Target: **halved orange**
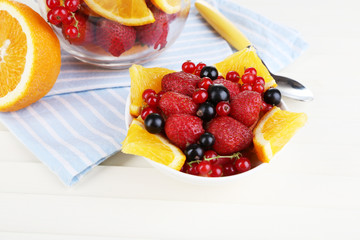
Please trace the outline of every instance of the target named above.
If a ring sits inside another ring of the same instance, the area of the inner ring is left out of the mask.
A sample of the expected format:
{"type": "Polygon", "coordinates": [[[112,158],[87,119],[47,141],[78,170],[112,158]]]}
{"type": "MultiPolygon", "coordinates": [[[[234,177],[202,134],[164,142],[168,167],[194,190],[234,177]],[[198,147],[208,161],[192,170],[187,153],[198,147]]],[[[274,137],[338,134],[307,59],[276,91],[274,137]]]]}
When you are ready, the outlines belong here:
{"type": "Polygon", "coordinates": [[[131,81],[130,96],[131,94],[130,109],[130,114],[135,117],[139,116],[143,103],[142,94],[144,90],[148,89],[152,89],[157,92],[161,91],[161,81],[163,76],[175,71],[164,68],[157,67],[153,68],[145,68],[140,65],[133,64],[129,69],[131,81]]]}
{"type": "Polygon", "coordinates": [[[154,161],[165,165],[176,170],[180,170],[184,163],[186,158],[182,151],[178,148],[172,144],[165,138],[158,134],[152,134],[147,131],[141,121],[134,119],[131,124],[128,131],[127,135],[123,143],[122,150],[123,153],[132,154],[145,157],[154,161]]]}
{"type": "MultiPolygon", "coordinates": [[[[272,87],[276,87],[277,85],[275,81],[271,75],[258,56],[254,47],[251,46],[240,51],[236,52],[217,64],[215,66],[222,76],[226,76],[229,71],[236,71],[242,76],[246,68],[253,67],[257,70],[257,75],[263,77],[265,81],[265,89],[272,87]]],[[[242,83],[240,78],[240,83],[242,83]]]]}
{"type": "Polygon", "coordinates": [[[256,154],[259,159],[263,162],[269,162],[277,152],[279,152],[288,141],[293,137],[297,130],[304,126],[307,120],[307,115],[304,113],[298,113],[282,110],[277,107],[273,107],[270,111],[265,114],[257,124],[257,125],[253,131],[254,133],[253,141],[256,154]]]}
{"type": "Polygon", "coordinates": [[[60,45],[58,39],[50,27],[41,16],[26,5],[9,0],[0,0],[0,100],[0,111],[15,111],[25,107],[35,102],[47,94],[54,84],[60,71],[61,62],[60,45]]]}
{"type": "Polygon", "coordinates": [[[101,16],[110,20],[112,20],[124,25],[131,26],[139,26],[155,22],[155,19],[151,11],[147,6],[145,0],[115,0],[117,1],[111,0],[84,0],[85,3],[95,12],[101,16]]]}
{"type": "Polygon", "coordinates": [[[179,12],[181,8],[181,0],[151,0],[152,3],[158,8],[168,14],[173,14],[179,12]]]}

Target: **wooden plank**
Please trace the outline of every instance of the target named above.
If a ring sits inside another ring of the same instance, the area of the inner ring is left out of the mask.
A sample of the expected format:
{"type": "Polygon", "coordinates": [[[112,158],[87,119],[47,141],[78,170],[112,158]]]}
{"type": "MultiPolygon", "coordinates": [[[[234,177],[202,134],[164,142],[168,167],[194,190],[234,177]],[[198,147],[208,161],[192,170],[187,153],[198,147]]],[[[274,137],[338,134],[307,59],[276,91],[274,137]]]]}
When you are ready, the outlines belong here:
{"type": "Polygon", "coordinates": [[[48,195],[0,194],[0,230],[22,233],[32,232],[44,234],[86,235],[93,236],[145,238],[156,239],[188,239],[190,234],[192,239],[252,239],[266,239],[270,238],[285,239],[358,239],[360,235],[360,229],[358,228],[359,210],[346,209],[280,206],[245,204],[214,203],[202,202],[165,201],[109,198],[55,196],[48,195]]]}
{"type": "Polygon", "coordinates": [[[112,198],[173,201],[219,202],[223,203],[264,204],[278,206],[284,205],[289,206],[312,207],[347,209],[360,209],[360,195],[358,189],[360,182],[360,176],[322,175],[318,174],[289,172],[285,169],[271,166],[251,176],[232,183],[208,186],[202,186],[181,182],[160,173],[155,169],[151,168],[125,167],[113,167],[99,166],[74,187],[66,187],[51,173],[45,169],[42,164],[27,163],[17,164],[8,165],[0,164],[0,193],[10,193],[22,195],[33,194],[73,197],[105,197],[112,198]]]}
{"type": "MultiPolygon", "coordinates": [[[[49,234],[37,233],[29,232],[25,233],[7,232],[0,232],[0,239],[13,240],[25,240],[23,239],[30,240],[128,240],[129,238],[116,237],[100,236],[90,236],[85,233],[82,235],[76,235],[54,234],[49,234]]],[[[137,240],[145,240],[145,238],[132,238],[130,239],[137,240]]]]}

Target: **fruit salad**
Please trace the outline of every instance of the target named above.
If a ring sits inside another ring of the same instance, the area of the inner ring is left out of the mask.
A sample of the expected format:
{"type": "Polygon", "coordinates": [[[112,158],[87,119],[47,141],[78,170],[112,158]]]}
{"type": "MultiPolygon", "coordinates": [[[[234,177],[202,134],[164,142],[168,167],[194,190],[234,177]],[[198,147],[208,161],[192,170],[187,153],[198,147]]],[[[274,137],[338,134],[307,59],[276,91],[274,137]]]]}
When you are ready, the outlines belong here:
{"type": "Polygon", "coordinates": [[[180,33],[183,25],[188,14],[190,3],[185,0],[122,0],[118,1],[104,0],[44,0],[43,7],[46,14],[46,19],[50,23],[62,42],[65,49],[79,58],[89,61],[94,57],[93,61],[106,61],[113,58],[125,57],[127,62],[136,62],[142,58],[149,57],[152,53],[160,51],[173,42],[180,33]]]}
{"type": "Polygon", "coordinates": [[[172,71],[167,69],[157,68],[147,69],[135,64],[130,69],[130,73],[132,82],[130,112],[134,118],[123,145],[122,152],[143,156],[188,174],[207,177],[215,177],[230,176],[248,171],[257,166],[259,162],[269,162],[274,156],[288,142],[298,129],[304,125],[307,118],[304,113],[297,113],[284,110],[278,107],[281,102],[281,93],[276,87],[276,83],[255,53],[255,49],[251,47],[232,55],[222,62],[211,66],[204,63],[184,62],[181,67],[181,71],[172,71]]]}

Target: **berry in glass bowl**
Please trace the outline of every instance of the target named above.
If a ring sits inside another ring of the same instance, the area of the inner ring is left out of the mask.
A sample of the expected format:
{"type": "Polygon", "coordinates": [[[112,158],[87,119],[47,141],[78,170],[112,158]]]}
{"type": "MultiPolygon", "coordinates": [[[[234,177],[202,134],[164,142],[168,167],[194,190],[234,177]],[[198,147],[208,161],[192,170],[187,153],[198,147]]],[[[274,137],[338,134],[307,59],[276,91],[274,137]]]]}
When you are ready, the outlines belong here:
{"type": "Polygon", "coordinates": [[[190,0],[153,0],[149,1],[141,0],[122,0],[118,1],[106,0],[39,0],[40,10],[43,17],[49,22],[60,41],[62,48],[76,58],[84,62],[103,67],[116,69],[127,68],[136,63],[144,63],[154,58],[174,43],[181,32],[187,19],[190,7],[190,0]]]}

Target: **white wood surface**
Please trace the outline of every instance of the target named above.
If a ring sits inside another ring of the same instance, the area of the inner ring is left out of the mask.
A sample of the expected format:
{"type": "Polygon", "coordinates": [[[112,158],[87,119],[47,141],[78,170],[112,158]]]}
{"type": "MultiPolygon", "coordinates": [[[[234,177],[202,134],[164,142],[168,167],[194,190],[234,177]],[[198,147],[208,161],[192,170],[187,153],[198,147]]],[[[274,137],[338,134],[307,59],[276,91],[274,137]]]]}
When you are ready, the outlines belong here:
{"type": "Polygon", "coordinates": [[[140,158],[117,154],[92,171],[73,187],[66,187],[0,123],[0,239],[92,240],[137,239],[360,239],[360,93],[359,61],[360,51],[360,17],[358,0],[332,1],[239,0],[243,5],[270,18],[299,30],[310,45],[309,49],[297,60],[280,73],[298,79],[314,91],[316,101],[305,103],[284,99],[291,110],[307,112],[309,119],[308,123],[282,151],[275,162],[258,174],[231,184],[209,187],[204,187],[183,183],[163,175],[140,158]]]}

